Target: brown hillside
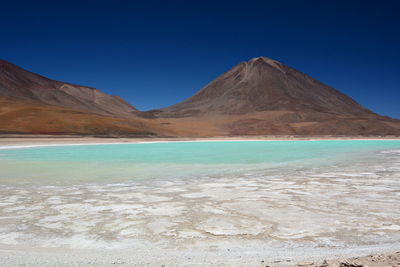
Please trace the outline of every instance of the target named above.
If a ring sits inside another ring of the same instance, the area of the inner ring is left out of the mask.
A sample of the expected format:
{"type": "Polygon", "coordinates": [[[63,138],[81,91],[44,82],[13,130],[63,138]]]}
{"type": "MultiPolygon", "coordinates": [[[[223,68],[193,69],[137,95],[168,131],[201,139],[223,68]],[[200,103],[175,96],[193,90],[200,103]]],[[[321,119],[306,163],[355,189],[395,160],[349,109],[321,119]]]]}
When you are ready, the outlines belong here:
{"type": "Polygon", "coordinates": [[[116,118],[112,117],[86,113],[86,112],[48,105],[40,104],[24,100],[0,97],[0,133],[22,133],[45,134],[86,134],[115,135],[152,135],[157,134],[161,128],[156,126],[152,127],[149,122],[144,122],[141,120],[130,120],[123,118],[116,118]]]}
{"type": "Polygon", "coordinates": [[[138,111],[121,98],[116,96],[111,96],[93,88],[65,83],[49,79],[45,77],[32,73],[6,61],[0,59],[0,96],[19,98],[25,100],[29,100],[47,104],[69,108],[76,110],[80,110],[91,113],[123,117],[129,117],[138,111]]]}

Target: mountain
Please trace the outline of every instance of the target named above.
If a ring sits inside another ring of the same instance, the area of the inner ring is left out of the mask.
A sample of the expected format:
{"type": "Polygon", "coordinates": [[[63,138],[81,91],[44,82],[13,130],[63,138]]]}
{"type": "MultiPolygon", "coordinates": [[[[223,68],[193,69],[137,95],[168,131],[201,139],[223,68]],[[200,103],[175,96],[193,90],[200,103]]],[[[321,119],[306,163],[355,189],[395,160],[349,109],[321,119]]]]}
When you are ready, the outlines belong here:
{"type": "Polygon", "coordinates": [[[177,104],[161,109],[144,112],[140,115],[149,118],[192,121],[190,125],[202,123],[207,127],[194,131],[202,135],[211,129],[225,135],[282,135],[377,135],[400,134],[400,121],[386,117],[380,116],[365,108],[346,95],[316,80],[309,76],[279,62],[265,57],[258,57],[239,64],[215,79],[191,97],[177,104]]]}
{"type": "Polygon", "coordinates": [[[11,97],[25,100],[29,100],[45,104],[59,106],[87,112],[97,114],[122,117],[129,117],[138,111],[133,107],[121,98],[117,96],[112,96],[93,88],[66,83],[53,80],[47,78],[30,72],[4,60],[0,60],[0,96],[7,97],[11,97]]]}
{"type": "Polygon", "coordinates": [[[138,110],[119,97],[106,94],[96,89],[57,81],[32,73],[4,60],[0,60],[0,133],[5,134],[11,133],[36,134],[79,134],[149,136],[167,134],[158,123],[137,117],[138,110]]]}
{"type": "Polygon", "coordinates": [[[130,105],[121,98],[106,94],[96,89],[57,81],[32,73],[3,60],[0,61],[0,133],[74,134],[164,136],[189,137],[253,135],[400,135],[400,120],[381,116],[363,107],[346,95],[294,69],[274,60],[263,57],[259,57],[239,64],[217,78],[190,98],[172,106],[156,110],[141,112],[130,105]]]}
{"type": "Polygon", "coordinates": [[[234,115],[265,111],[287,110],[299,112],[323,112],[333,114],[349,114],[358,116],[374,114],[372,112],[362,107],[349,97],[330,87],[300,72],[274,60],[263,57],[259,57],[239,64],[210,83],[191,97],[184,101],[169,107],[152,112],[159,117],[177,117],[198,116],[206,114],[230,114],[234,115]]]}

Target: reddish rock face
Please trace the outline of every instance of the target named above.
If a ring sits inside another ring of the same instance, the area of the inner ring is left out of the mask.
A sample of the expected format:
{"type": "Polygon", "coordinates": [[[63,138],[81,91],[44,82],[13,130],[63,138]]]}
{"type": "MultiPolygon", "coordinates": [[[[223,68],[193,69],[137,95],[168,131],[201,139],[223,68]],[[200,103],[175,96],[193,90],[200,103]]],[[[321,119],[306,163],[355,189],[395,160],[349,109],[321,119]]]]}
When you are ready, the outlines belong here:
{"type": "Polygon", "coordinates": [[[32,73],[3,60],[0,60],[0,96],[11,97],[27,100],[30,100],[46,104],[65,107],[97,114],[124,117],[128,117],[137,112],[137,110],[122,99],[116,96],[111,96],[93,88],[65,83],[49,79],[45,77],[32,73]]]}
{"type": "Polygon", "coordinates": [[[166,108],[153,112],[158,117],[178,117],[197,116],[207,114],[230,114],[234,115],[265,111],[280,110],[300,112],[322,112],[332,114],[342,114],[358,116],[370,115],[374,114],[358,104],[350,98],[336,90],[296,70],[286,66],[279,62],[263,57],[259,57],[241,63],[220,76],[187,100],[166,108]]]}

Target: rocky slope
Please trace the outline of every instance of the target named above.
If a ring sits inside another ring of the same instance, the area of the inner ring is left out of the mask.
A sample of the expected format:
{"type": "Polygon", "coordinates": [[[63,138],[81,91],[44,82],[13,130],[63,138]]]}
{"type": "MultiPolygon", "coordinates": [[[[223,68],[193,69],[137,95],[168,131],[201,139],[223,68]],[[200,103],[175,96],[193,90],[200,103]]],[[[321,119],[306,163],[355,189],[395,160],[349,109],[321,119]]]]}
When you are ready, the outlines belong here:
{"type": "Polygon", "coordinates": [[[187,100],[155,112],[160,117],[172,117],[197,116],[207,114],[232,114],[236,115],[262,111],[281,110],[301,112],[323,112],[331,114],[340,114],[360,116],[368,116],[374,113],[362,107],[349,97],[330,87],[292,68],[286,66],[279,62],[263,57],[259,57],[239,64],[210,83],[187,100]]]}
{"type": "MultiPolygon", "coordinates": [[[[259,57],[239,64],[217,78],[191,97],[177,104],[166,108],[145,112],[141,115],[150,118],[168,118],[177,121],[188,120],[197,121],[219,130],[224,135],[272,135],[276,134],[297,135],[385,135],[400,134],[400,121],[378,115],[356,103],[353,99],[305,74],[274,60],[263,57],[259,57]]],[[[206,127],[197,132],[201,135],[205,135],[210,128],[206,127]]]]}
{"type": "Polygon", "coordinates": [[[42,104],[37,102],[5,97],[0,97],[0,134],[63,134],[108,135],[152,136],[161,132],[160,127],[149,122],[144,121],[140,119],[134,119],[118,118],[90,113],[57,106],[42,104]]]}
{"type": "Polygon", "coordinates": [[[128,117],[137,112],[137,110],[121,98],[116,96],[111,96],[93,88],[66,83],[53,80],[47,78],[30,72],[18,67],[15,65],[0,59],[0,96],[8,97],[12,97],[25,100],[29,100],[51,105],[59,106],[87,112],[97,114],[122,117],[128,117]]]}

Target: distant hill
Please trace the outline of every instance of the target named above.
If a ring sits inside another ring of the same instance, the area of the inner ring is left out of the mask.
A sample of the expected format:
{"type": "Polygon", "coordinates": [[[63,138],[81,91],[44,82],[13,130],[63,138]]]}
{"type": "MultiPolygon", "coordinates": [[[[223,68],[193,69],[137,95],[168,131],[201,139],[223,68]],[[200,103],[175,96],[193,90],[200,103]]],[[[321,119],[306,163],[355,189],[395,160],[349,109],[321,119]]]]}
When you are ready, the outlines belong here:
{"type": "Polygon", "coordinates": [[[142,113],[119,97],[108,95],[96,89],[52,80],[25,70],[0,59],[0,133],[70,133],[114,135],[119,134],[177,136],[221,136],[244,135],[400,135],[400,120],[381,116],[363,107],[346,95],[294,69],[274,60],[263,57],[258,57],[239,64],[217,78],[188,99],[169,107],[142,113]]]}
{"type": "Polygon", "coordinates": [[[124,117],[129,117],[138,110],[133,107],[121,98],[117,96],[112,96],[104,93],[99,90],[93,88],[66,83],[57,81],[32,73],[4,60],[0,60],[0,96],[12,97],[20,99],[36,101],[41,103],[64,107],[96,114],[124,117]]]}

